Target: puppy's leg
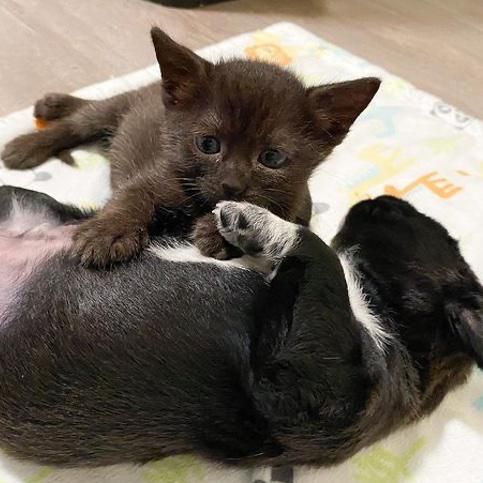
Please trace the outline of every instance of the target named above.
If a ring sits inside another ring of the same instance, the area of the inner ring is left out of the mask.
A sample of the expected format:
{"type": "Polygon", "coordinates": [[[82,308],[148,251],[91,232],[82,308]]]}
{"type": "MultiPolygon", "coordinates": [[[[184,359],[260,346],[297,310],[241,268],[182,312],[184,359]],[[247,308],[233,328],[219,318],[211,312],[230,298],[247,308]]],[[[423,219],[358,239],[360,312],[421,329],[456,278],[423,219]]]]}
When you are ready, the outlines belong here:
{"type": "Polygon", "coordinates": [[[46,194],[11,186],[0,186],[0,229],[7,230],[12,227],[17,231],[25,232],[34,229],[39,226],[46,223],[53,225],[71,224],[82,221],[90,216],[90,213],[81,210],[73,206],[62,204],[46,194]]]}
{"type": "Polygon", "coordinates": [[[220,234],[232,245],[239,248],[246,254],[265,258],[276,263],[294,251],[300,242],[304,229],[297,225],[284,220],[265,209],[246,202],[231,202],[227,201],[219,203],[214,211],[216,221],[220,234]]]}
{"type": "Polygon", "coordinates": [[[35,115],[49,122],[44,129],[20,136],[7,143],[0,156],[6,167],[13,169],[29,169],[37,166],[64,151],[85,143],[93,142],[102,138],[113,136],[124,115],[143,92],[153,87],[148,86],[142,90],[128,92],[103,100],[87,100],[65,94],[49,94],[45,96],[36,103],[34,111],[35,115]]]}
{"type": "Polygon", "coordinates": [[[217,225],[221,235],[231,244],[240,249],[248,255],[266,258],[276,265],[291,267],[297,266],[303,269],[305,282],[311,278],[316,282],[320,291],[324,291],[327,284],[335,287],[347,296],[347,292],[343,269],[335,252],[309,229],[284,220],[265,209],[245,202],[237,202],[225,201],[218,204],[214,212],[217,225]],[[309,272],[311,277],[306,278],[309,272]]]}
{"type": "Polygon", "coordinates": [[[8,313],[11,302],[15,300],[15,294],[19,291],[34,269],[47,258],[70,246],[73,234],[77,228],[75,224],[87,215],[76,208],[61,204],[52,198],[44,194],[8,186],[0,186],[0,327],[8,313]]]}
{"type": "MultiPolygon", "coordinates": [[[[271,282],[268,296],[262,302],[255,319],[259,322],[259,332],[253,358],[255,377],[254,396],[260,409],[275,431],[277,440],[292,445],[293,431],[289,428],[292,424],[300,430],[300,421],[309,421],[315,413],[319,419],[326,417],[329,425],[334,414],[338,414],[340,401],[357,401],[356,394],[364,383],[364,368],[360,358],[362,344],[360,327],[353,317],[343,270],[336,253],[308,229],[282,220],[268,211],[246,203],[221,202],[215,212],[220,232],[227,240],[247,253],[270,258],[279,265],[276,275],[271,282]]],[[[348,404],[346,412],[357,411],[348,404]]]]}

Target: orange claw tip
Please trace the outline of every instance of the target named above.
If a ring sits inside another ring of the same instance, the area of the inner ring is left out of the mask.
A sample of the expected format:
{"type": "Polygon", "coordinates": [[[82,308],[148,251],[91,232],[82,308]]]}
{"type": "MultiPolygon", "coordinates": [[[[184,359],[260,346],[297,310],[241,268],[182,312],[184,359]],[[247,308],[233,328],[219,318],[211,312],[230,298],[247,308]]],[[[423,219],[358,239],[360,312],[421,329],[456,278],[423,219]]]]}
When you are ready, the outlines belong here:
{"type": "Polygon", "coordinates": [[[37,129],[42,129],[46,127],[47,123],[47,121],[41,118],[36,117],[35,119],[34,117],[34,124],[37,129]]]}

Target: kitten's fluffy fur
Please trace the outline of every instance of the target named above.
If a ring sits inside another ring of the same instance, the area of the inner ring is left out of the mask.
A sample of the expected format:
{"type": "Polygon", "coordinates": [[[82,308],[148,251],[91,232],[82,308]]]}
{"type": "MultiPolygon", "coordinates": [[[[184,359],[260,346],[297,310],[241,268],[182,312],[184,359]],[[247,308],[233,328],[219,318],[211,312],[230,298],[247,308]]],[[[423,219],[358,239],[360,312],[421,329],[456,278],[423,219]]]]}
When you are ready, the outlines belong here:
{"type": "Polygon", "coordinates": [[[107,154],[112,166],[113,199],[94,219],[83,225],[76,237],[75,250],[85,265],[105,266],[113,262],[124,261],[137,254],[160,227],[166,227],[172,208],[183,207],[186,217],[181,227],[179,220],[172,224],[185,231],[193,230],[194,241],[205,255],[228,259],[234,252],[216,229],[211,211],[218,200],[225,199],[245,200],[263,207],[284,218],[307,224],[311,214],[311,205],[307,182],[313,170],[344,138],[350,127],[378,90],[380,80],[371,78],[307,88],[289,71],[262,62],[229,60],[213,64],[173,41],[159,29],[153,28],[152,38],[164,82],[101,101],[89,101],[62,94],[49,94],[36,103],[35,116],[49,121],[46,129],[18,137],[5,146],[1,157],[7,167],[21,169],[39,165],[55,154],[71,162],[65,150],[83,143],[101,139],[109,143],[107,154]],[[274,149],[287,159],[278,168],[268,167],[260,162],[261,153],[274,149]],[[207,154],[200,151],[199,142],[205,136],[215,137],[219,142],[219,152],[207,154]]]}
{"type": "MultiPolygon", "coordinates": [[[[146,251],[137,259],[104,272],[84,270],[62,252],[37,260],[31,274],[21,273],[0,318],[0,445],[13,454],[49,464],[94,465],[132,461],[141,462],[187,451],[220,461],[239,464],[334,464],[391,432],[432,412],[450,389],[464,381],[474,363],[483,364],[483,289],[444,228],[403,201],[386,196],[357,204],[350,211],[331,249],[305,228],[291,224],[254,205],[224,201],[214,213],[220,234],[241,250],[278,266],[272,282],[258,273],[214,260],[210,263],[177,262],[159,258],[155,249],[146,251]]],[[[36,193],[5,187],[0,188],[0,260],[12,264],[12,255],[32,257],[35,246],[22,254],[21,242],[36,240],[38,253],[43,253],[60,226],[79,222],[83,213],[36,193]],[[38,221],[12,239],[16,219],[38,221]]]]}

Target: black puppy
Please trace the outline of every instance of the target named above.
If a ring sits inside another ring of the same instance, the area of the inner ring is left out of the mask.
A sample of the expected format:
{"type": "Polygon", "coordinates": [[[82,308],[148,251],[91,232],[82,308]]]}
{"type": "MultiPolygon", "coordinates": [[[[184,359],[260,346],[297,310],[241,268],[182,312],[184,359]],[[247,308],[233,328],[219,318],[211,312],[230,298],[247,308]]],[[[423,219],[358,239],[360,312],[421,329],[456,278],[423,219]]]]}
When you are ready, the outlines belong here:
{"type": "Polygon", "coordinates": [[[156,243],[138,259],[103,273],[81,268],[65,253],[77,224],[87,215],[38,193],[6,187],[0,188],[0,257],[4,276],[0,285],[0,445],[12,454],[49,464],[96,465],[132,461],[141,462],[187,451],[220,461],[239,464],[334,464],[396,429],[422,417],[434,409],[449,390],[465,380],[475,360],[483,364],[483,290],[445,229],[403,201],[388,196],[360,203],[350,211],[332,249],[306,229],[283,220],[261,208],[246,203],[222,202],[215,212],[221,236],[255,259],[268,261],[274,269],[269,277],[231,262],[203,258],[191,246],[156,243]]]}

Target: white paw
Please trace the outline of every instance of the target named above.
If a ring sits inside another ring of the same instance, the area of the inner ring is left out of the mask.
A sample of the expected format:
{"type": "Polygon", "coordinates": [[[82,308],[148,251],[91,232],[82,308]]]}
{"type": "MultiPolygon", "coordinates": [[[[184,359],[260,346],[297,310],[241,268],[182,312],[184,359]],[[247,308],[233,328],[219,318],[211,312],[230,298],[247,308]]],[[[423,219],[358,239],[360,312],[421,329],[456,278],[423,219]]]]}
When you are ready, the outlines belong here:
{"type": "Polygon", "coordinates": [[[221,235],[231,244],[239,248],[247,254],[254,256],[260,256],[275,260],[279,260],[288,254],[297,244],[299,227],[278,217],[267,210],[245,202],[224,201],[219,203],[214,211],[218,229],[221,235]]]}

